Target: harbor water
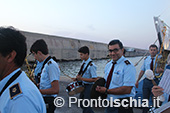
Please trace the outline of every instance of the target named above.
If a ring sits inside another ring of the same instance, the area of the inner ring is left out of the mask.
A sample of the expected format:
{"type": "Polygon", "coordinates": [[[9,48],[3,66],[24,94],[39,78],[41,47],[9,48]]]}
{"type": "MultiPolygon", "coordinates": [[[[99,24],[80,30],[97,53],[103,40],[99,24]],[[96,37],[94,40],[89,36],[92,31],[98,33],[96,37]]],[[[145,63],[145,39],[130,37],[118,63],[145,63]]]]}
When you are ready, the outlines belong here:
{"type": "MultiPolygon", "coordinates": [[[[82,61],[66,61],[62,62],[58,62],[58,63],[60,67],[61,72],[61,76],[65,76],[76,77],[76,76],[79,71],[81,64],[82,61]]],[[[105,66],[109,59],[101,59],[99,60],[93,60],[93,61],[97,67],[97,73],[98,77],[103,77],[104,75],[104,70],[105,66]]],[[[144,59],[143,59],[137,64],[139,65],[135,66],[136,70],[136,80],[139,74],[140,70],[140,69],[143,63],[144,59]]],[[[128,59],[135,65],[142,57],[127,57],[127,59],[128,59]]]]}

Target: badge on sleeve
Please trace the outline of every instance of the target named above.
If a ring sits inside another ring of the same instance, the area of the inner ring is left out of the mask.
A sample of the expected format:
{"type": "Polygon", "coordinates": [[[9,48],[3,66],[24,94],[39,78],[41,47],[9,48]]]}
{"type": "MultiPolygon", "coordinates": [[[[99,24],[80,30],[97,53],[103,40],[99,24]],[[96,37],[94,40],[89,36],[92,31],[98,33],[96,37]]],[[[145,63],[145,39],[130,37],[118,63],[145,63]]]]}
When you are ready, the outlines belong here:
{"type": "Polygon", "coordinates": [[[10,98],[12,99],[16,96],[22,93],[22,91],[21,91],[19,83],[18,83],[16,84],[15,84],[9,88],[10,92],[10,98]]]}
{"type": "Polygon", "coordinates": [[[127,59],[126,61],[123,61],[127,64],[125,65],[131,64],[127,59]]]}
{"type": "Polygon", "coordinates": [[[50,60],[48,63],[48,65],[52,63],[50,60]]]}

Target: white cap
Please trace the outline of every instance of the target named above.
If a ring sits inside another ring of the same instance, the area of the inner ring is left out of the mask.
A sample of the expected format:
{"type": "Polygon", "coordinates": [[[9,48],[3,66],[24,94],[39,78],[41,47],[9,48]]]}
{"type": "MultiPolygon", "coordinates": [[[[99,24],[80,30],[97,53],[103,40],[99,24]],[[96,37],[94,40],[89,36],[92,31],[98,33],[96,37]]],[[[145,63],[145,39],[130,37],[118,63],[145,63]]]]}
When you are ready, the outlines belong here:
{"type": "Polygon", "coordinates": [[[150,70],[146,70],[145,72],[146,78],[150,79],[148,80],[153,80],[154,76],[153,71],[149,69],[150,70]]]}

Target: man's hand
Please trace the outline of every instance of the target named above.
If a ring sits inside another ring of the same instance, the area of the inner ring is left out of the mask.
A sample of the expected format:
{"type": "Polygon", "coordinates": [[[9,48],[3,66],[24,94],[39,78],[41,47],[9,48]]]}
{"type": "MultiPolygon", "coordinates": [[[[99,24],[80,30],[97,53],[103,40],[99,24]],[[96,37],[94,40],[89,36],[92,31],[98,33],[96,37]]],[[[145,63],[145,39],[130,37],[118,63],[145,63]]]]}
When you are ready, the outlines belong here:
{"type": "Polygon", "coordinates": [[[75,78],[79,81],[83,80],[81,79],[83,78],[79,75],[75,78]]]}
{"type": "Polygon", "coordinates": [[[152,90],[152,94],[153,92],[154,96],[158,97],[156,96],[159,96],[163,94],[163,88],[162,88],[158,86],[153,86],[152,90]]]}
{"type": "Polygon", "coordinates": [[[156,71],[158,73],[163,73],[164,71],[164,69],[160,67],[161,68],[157,68],[156,71]]]}
{"type": "Polygon", "coordinates": [[[107,89],[105,87],[97,86],[96,88],[96,92],[97,91],[101,93],[105,93],[107,89]]]}
{"type": "Polygon", "coordinates": [[[74,81],[77,81],[77,79],[75,78],[70,78],[74,81]]]}
{"type": "Polygon", "coordinates": [[[138,88],[138,83],[139,85],[138,80],[135,84],[136,88],[138,88]]]}

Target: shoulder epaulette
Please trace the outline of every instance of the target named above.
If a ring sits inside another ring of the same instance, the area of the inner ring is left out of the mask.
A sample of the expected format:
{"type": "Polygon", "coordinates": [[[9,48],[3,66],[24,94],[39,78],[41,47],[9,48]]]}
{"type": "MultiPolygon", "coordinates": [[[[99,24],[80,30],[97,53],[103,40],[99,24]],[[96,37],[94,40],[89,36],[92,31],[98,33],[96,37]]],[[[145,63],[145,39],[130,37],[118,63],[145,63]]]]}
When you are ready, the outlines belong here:
{"type": "Polygon", "coordinates": [[[52,63],[50,60],[48,63],[48,65],[52,63]]]}
{"type": "Polygon", "coordinates": [[[106,61],[108,62],[106,64],[110,62],[112,59],[110,59],[106,61]]]}
{"type": "Polygon", "coordinates": [[[18,83],[16,84],[15,84],[9,88],[10,92],[10,98],[12,99],[16,96],[22,93],[19,83],[18,83]]]}
{"type": "Polygon", "coordinates": [[[146,57],[145,57],[144,60],[148,58],[146,57]]]}
{"type": "Polygon", "coordinates": [[[123,61],[127,64],[125,65],[131,64],[127,59],[126,61],[123,61]]]}

